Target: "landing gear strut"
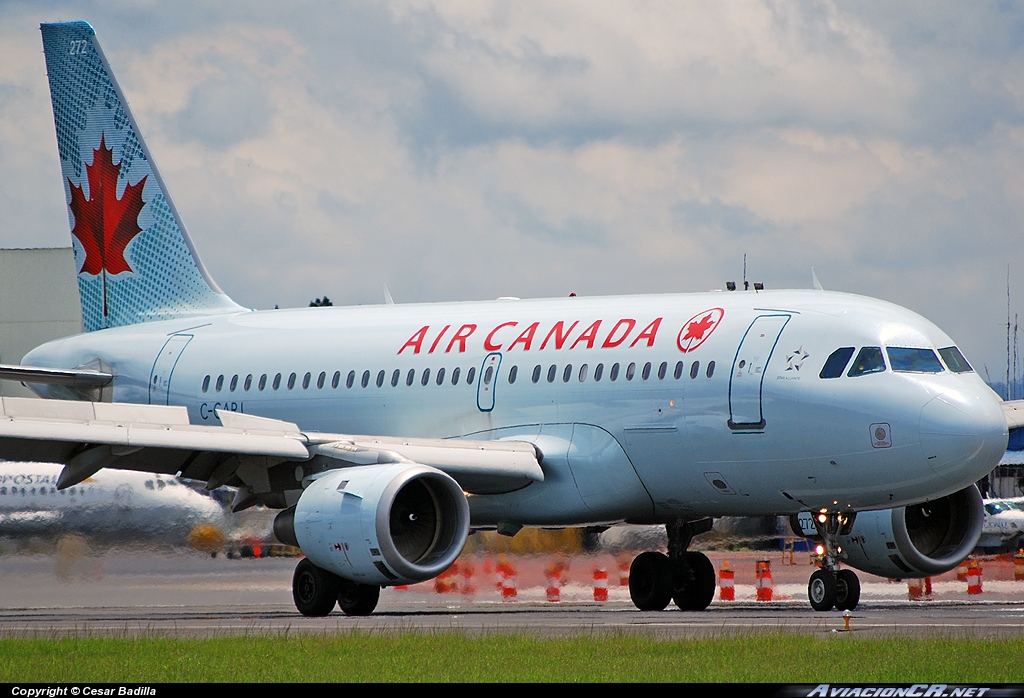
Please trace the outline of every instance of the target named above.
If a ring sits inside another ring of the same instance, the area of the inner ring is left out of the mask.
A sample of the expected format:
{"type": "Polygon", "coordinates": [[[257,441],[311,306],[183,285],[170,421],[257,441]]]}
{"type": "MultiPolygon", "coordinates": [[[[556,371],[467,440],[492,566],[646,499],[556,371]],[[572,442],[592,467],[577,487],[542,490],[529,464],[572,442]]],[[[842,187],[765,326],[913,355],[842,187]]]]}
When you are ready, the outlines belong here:
{"type": "Polygon", "coordinates": [[[293,600],[297,609],[302,615],[310,617],[322,617],[328,615],[337,604],[346,615],[360,616],[372,614],[379,599],[380,586],[362,584],[347,580],[316,566],[304,557],[296,567],[292,581],[293,600]]]}
{"type": "Polygon", "coordinates": [[[808,581],[808,598],[814,611],[827,611],[833,608],[842,611],[852,610],[858,605],[861,588],[858,576],[851,570],[838,568],[838,536],[848,534],[854,523],[855,514],[822,511],[814,515],[814,522],[825,548],[821,569],[814,572],[808,581]]]}
{"type": "Polygon", "coordinates": [[[714,598],[716,577],[713,565],[703,553],[686,551],[694,535],[709,531],[713,521],[709,518],[695,521],[677,520],[666,525],[669,541],[669,555],[651,551],[642,553],[635,558],[630,569],[629,585],[631,598],[639,610],[664,610],[671,600],[682,610],[704,610],[714,598]]]}

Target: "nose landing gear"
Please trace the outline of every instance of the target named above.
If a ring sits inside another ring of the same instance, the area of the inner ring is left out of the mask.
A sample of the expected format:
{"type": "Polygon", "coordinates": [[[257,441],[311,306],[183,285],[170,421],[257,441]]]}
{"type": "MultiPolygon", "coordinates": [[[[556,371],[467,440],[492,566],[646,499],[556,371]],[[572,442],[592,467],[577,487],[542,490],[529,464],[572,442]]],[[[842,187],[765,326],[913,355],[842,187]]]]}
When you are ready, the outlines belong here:
{"type": "Polygon", "coordinates": [[[859,602],[861,588],[859,579],[853,571],[848,569],[839,569],[838,558],[840,551],[837,541],[838,536],[848,534],[854,523],[855,514],[847,513],[821,511],[814,515],[814,522],[825,549],[821,568],[812,574],[808,583],[808,598],[814,611],[827,611],[833,608],[842,611],[853,610],[859,602]]]}

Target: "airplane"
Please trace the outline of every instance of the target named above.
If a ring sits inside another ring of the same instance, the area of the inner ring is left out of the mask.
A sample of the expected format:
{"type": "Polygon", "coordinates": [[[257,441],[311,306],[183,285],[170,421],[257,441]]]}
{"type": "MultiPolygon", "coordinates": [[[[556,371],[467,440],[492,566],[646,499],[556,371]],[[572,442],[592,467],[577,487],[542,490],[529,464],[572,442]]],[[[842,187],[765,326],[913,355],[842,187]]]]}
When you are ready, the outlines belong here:
{"type": "Polygon", "coordinates": [[[985,514],[982,534],[977,546],[987,553],[1013,552],[1024,548],[1024,511],[1021,507],[1021,498],[1004,499],[994,498],[984,500],[984,506],[985,514]]]}
{"type": "Polygon", "coordinates": [[[183,483],[173,476],[139,472],[100,471],[72,487],[56,489],[61,467],[50,463],[1,463],[0,468],[0,537],[15,539],[41,536],[56,539],[70,533],[84,534],[88,540],[103,543],[150,543],[173,545],[191,544],[198,547],[218,543],[225,529],[225,509],[208,495],[183,483]]]}
{"type": "Polygon", "coordinates": [[[851,609],[859,602],[859,578],[840,562],[874,573],[896,564],[922,576],[964,559],[978,540],[984,515],[975,481],[992,470],[1006,449],[1009,427],[1024,425],[1022,405],[999,402],[946,333],[918,314],[881,300],[821,290],[751,290],[590,298],[572,297],[258,311],[240,307],[217,286],[197,254],[89,23],[79,21],[41,25],[86,332],[34,348],[19,365],[0,366],[0,377],[24,382],[41,398],[3,399],[0,421],[0,457],[63,463],[57,488],[71,487],[103,468],[161,472],[238,488],[232,507],[236,511],[258,504],[278,509],[274,534],[304,551],[292,578],[293,601],[304,616],[372,614],[383,587],[432,579],[454,563],[472,530],[493,530],[512,536],[523,527],[596,527],[625,523],[665,525],[669,551],[642,551],[630,565],[630,598],[640,610],[703,610],[714,599],[716,573],[708,557],[689,546],[717,517],[812,514],[828,554],[807,585],[814,610],[851,609]],[[853,534],[859,541],[860,559],[839,548],[853,534]]]}

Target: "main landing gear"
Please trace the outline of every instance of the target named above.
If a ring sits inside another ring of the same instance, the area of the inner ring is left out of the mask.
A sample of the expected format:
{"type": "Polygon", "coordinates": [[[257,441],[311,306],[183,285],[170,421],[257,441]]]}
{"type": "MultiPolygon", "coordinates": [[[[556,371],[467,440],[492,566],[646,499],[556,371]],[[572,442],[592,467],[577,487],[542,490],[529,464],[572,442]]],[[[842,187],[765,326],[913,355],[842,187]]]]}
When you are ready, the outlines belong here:
{"type": "Polygon", "coordinates": [[[320,617],[328,615],[337,604],[346,615],[358,616],[369,615],[373,612],[379,599],[380,587],[346,580],[316,566],[304,557],[298,564],[295,570],[292,583],[293,599],[296,607],[303,616],[320,617]]]}
{"type": "Polygon", "coordinates": [[[842,611],[854,610],[859,602],[861,588],[859,579],[853,571],[848,569],[839,569],[837,560],[839,551],[837,540],[838,536],[848,534],[854,523],[855,514],[822,511],[814,515],[815,525],[822,539],[825,551],[821,568],[812,574],[808,583],[808,598],[814,611],[827,611],[833,608],[842,611]]]}
{"type": "Polygon", "coordinates": [[[681,610],[703,610],[709,606],[714,597],[716,585],[716,575],[713,564],[703,553],[686,551],[694,536],[711,530],[712,519],[707,518],[695,521],[677,521],[667,524],[669,543],[669,555],[651,551],[642,553],[635,558],[630,568],[629,585],[631,599],[638,609],[648,611],[665,609],[672,600],[681,610]]]}

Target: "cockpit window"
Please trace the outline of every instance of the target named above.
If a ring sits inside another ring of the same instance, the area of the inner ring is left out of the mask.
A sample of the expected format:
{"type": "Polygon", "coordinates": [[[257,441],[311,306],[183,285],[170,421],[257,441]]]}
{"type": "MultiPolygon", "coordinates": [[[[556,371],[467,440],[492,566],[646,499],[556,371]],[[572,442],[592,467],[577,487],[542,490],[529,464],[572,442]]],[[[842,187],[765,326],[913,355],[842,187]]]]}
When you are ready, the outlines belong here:
{"type": "Polygon", "coordinates": [[[819,375],[823,379],[840,377],[848,364],[854,352],[854,347],[843,347],[834,351],[827,359],[819,375]]]}
{"type": "Polygon", "coordinates": [[[947,347],[938,349],[939,354],[949,370],[955,373],[973,372],[973,369],[956,346],[947,347]]]}
{"type": "Polygon", "coordinates": [[[863,347],[858,354],[857,357],[847,375],[851,377],[877,372],[885,371],[885,365],[883,355],[880,347],[863,347]]]}
{"type": "Polygon", "coordinates": [[[898,372],[938,373],[944,370],[933,350],[922,348],[887,347],[886,350],[892,370],[898,372]]]}

